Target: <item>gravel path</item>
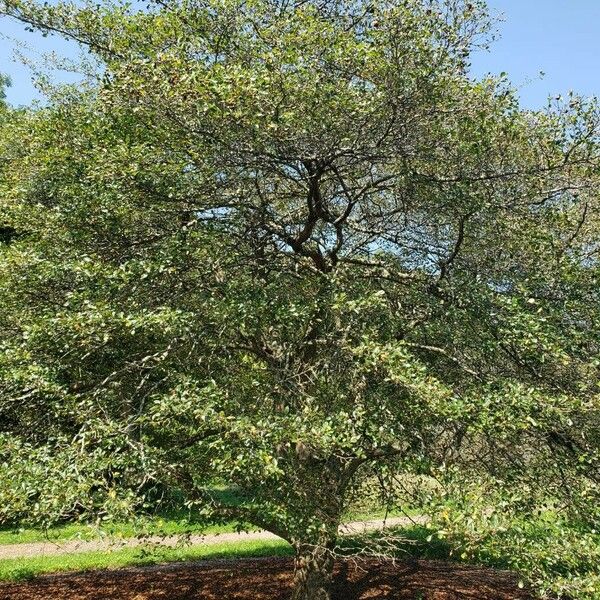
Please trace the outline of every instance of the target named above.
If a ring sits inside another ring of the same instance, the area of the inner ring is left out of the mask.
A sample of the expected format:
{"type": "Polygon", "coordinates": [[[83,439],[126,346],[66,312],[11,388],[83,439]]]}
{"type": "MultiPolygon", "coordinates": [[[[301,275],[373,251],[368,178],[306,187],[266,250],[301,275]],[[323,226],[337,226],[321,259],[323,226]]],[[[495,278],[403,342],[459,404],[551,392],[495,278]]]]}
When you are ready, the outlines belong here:
{"type": "MultiPolygon", "coordinates": [[[[159,544],[165,546],[174,547],[182,540],[182,536],[152,536],[143,538],[89,540],[91,541],[76,540],[60,541],[54,542],[50,541],[33,543],[0,545],[0,559],[7,559],[59,555],[97,551],[111,551],[126,547],[130,548],[148,544],[159,544]]],[[[340,535],[346,535],[357,534],[392,527],[425,523],[425,517],[395,517],[384,520],[356,521],[340,526],[340,535]]],[[[231,542],[273,540],[279,539],[276,535],[266,531],[197,535],[189,536],[189,544],[194,545],[213,545],[231,542]]]]}

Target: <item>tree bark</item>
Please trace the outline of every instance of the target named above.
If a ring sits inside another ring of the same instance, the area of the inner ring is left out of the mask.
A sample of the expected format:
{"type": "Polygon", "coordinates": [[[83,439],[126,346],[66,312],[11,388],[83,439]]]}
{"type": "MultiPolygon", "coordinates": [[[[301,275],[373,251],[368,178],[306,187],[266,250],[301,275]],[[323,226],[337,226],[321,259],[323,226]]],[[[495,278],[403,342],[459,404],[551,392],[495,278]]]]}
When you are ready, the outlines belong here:
{"type": "Polygon", "coordinates": [[[323,545],[300,545],[296,548],[295,569],[293,584],[292,600],[330,600],[331,587],[334,561],[332,551],[332,543],[323,545]]]}

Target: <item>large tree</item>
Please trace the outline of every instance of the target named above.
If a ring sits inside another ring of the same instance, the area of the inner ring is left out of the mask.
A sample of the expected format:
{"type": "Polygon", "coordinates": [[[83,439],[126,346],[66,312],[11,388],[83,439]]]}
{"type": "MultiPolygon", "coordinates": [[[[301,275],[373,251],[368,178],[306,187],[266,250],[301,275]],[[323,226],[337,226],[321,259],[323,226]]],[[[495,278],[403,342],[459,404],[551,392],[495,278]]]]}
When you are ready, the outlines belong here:
{"type": "MultiPolygon", "coordinates": [[[[56,91],[47,107],[9,118],[0,145],[0,211],[19,237],[0,247],[0,406],[3,518],[37,519],[94,514],[117,515],[138,502],[152,504],[170,486],[217,518],[234,518],[269,529],[289,541],[298,553],[294,599],[327,599],[340,518],[362,478],[375,474],[383,484],[399,473],[434,477],[460,464],[474,480],[488,475],[497,487],[543,474],[554,502],[561,502],[567,478],[572,506],[597,494],[598,245],[597,146],[599,115],[596,105],[573,96],[541,112],[522,111],[504,77],[473,81],[468,73],[470,51],[487,41],[489,22],[482,2],[408,0],[391,2],[299,2],[216,0],[158,1],[138,10],[117,3],[41,5],[27,0],[0,0],[0,11],[35,27],[79,41],[99,59],[97,78],[81,88],[56,91]],[[234,506],[215,490],[215,481],[234,487],[241,501],[234,506]]],[[[597,513],[577,513],[593,521],[597,513]]]]}

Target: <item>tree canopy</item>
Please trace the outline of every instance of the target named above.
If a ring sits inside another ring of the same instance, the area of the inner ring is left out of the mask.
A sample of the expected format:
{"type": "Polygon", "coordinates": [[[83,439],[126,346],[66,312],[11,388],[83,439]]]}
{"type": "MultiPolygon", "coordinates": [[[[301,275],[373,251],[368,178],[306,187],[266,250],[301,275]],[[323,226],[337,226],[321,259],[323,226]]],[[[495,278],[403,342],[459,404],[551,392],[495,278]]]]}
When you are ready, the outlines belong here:
{"type": "Polygon", "coordinates": [[[551,502],[591,529],[598,526],[599,337],[598,246],[598,106],[575,95],[551,103],[546,111],[523,111],[506,77],[473,80],[468,71],[470,51],[487,43],[491,27],[484,2],[407,0],[387,2],[232,0],[156,1],[135,9],[121,3],[81,4],[0,0],[0,13],[78,41],[100,60],[98,70],[84,86],[59,88],[43,109],[7,114],[0,139],[0,207],[2,223],[13,233],[0,239],[0,520],[38,520],[118,516],[152,507],[173,490],[215,519],[235,518],[271,530],[292,543],[299,557],[294,598],[326,599],[339,523],[365,478],[376,478],[391,499],[399,479],[409,476],[420,500],[450,492],[458,503],[478,490],[486,496],[482,514],[494,508],[532,513],[551,502]],[[214,484],[231,485],[242,501],[229,505],[214,484]]]}

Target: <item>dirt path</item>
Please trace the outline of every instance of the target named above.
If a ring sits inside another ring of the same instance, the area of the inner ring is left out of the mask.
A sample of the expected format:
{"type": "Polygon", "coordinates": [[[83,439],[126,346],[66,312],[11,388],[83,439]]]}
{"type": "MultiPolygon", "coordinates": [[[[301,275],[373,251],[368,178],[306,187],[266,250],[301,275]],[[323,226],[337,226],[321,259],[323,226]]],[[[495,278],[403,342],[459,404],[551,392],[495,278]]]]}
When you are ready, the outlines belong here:
{"type": "MultiPolygon", "coordinates": [[[[122,539],[105,539],[85,541],[81,540],[53,541],[19,544],[0,545],[0,559],[35,557],[99,551],[115,550],[126,547],[130,548],[146,544],[157,544],[173,547],[183,540],[181,536],[150,536],[142,539],[138,538],[122,539]]],[[[278,536],[266,531],[257,531],[245,533],[227,533],[190,536],[189,541],[192,545],[212,545],[233,542],[247,541],[278,540],[278,536]]],[[[422,517],[395,517],[383,520],[358,521],[345,524],[340,527],[340,534],[349,535],[399,526],[404,526],[421,523],[426,520],[422,517]]]]}

